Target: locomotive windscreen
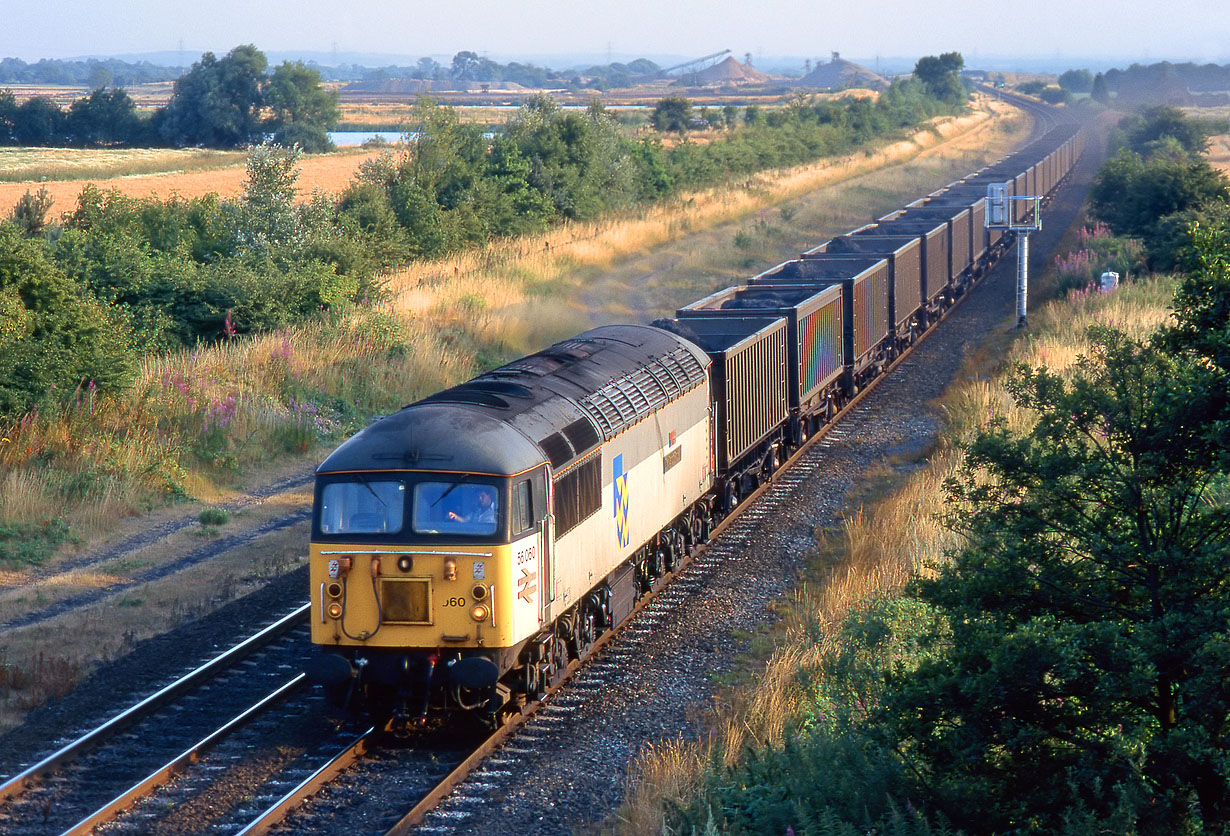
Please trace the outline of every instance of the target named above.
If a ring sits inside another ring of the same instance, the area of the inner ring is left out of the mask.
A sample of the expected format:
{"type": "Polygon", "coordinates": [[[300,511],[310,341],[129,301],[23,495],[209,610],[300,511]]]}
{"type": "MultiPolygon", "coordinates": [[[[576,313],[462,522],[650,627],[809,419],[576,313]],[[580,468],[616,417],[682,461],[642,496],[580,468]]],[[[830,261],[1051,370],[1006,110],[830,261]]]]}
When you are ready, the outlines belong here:
{"type": "Polygon", "coordinates": [[[497,530],[500,512],[498,492],[495,487],[489,484],[454,481],[424,481],[414,485],[412,525],[415,532],[421,534],[444,534],[493,535],[497,530]]]}
{"type": "Polygon", "coordinates": [[[403,528],[405,485],[404,481],[381,478],[331,482],[324,487],[321,498],[319,527],[323,534],[352,534],[397,533],[403,528]]]}

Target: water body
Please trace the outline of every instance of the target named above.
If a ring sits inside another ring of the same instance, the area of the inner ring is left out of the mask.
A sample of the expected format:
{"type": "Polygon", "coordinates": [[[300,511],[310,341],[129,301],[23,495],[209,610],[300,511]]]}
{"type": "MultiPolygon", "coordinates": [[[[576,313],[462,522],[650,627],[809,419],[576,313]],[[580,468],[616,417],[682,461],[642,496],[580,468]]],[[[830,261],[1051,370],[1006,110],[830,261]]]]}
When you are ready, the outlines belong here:
{"type": "Polygon", "coordinates": [[[336,131],[328,133],[329,138],[337,147],[345,147],[358,146],[369,140],[379,138],[391,143],[401,141],[403,134],[395,131],[336,131]]]}

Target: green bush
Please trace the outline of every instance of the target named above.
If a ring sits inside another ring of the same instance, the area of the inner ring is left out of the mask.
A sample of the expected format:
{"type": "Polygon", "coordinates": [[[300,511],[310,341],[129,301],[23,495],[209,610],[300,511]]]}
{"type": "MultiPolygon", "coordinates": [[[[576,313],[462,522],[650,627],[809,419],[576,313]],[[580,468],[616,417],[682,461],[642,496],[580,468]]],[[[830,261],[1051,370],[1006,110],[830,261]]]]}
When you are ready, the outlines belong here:
{"type": "Polygon", "coordinates": [[[39,566],[57,550],[59,546],[70,539],[70,531],[66,522],[58,517],[41,523],[0,523],[0,566],[18,569],[28,566],[39,566]]]}
{"type": "Polygon", "coordinates": [[[229,522],[229,514],[226,509],[213,507],[203,509],[199,514],[198,519],[201,525],[206,526],[219,526],[224,525],[229,522]]]}

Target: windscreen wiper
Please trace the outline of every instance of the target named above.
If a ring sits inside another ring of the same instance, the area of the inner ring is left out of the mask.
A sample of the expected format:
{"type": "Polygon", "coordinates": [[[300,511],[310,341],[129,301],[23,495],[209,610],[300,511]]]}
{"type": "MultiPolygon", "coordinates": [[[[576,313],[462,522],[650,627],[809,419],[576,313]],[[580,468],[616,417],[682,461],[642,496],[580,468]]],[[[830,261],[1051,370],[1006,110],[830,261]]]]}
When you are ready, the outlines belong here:
{"type": "Polygon", "coordinates": [[[461,479],[459,479],[451,485],[432,503],[430,507],[435,507],[457,487],[463,483],[471,474],[462,474],[461,479]]]}

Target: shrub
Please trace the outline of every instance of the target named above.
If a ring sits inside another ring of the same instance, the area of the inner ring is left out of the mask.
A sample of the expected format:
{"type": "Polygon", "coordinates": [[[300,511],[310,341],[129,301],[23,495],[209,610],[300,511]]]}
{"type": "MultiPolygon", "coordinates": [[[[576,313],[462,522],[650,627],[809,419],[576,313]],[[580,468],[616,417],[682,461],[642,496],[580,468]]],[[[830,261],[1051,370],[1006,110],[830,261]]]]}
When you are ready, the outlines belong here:
{"type": "Polygon", "coordinates": [[[226,509],[214,507],[210,507],[202,510],[197,517],[202,526],[220,526],[229,522],[229,514],[226,509]]]}

